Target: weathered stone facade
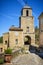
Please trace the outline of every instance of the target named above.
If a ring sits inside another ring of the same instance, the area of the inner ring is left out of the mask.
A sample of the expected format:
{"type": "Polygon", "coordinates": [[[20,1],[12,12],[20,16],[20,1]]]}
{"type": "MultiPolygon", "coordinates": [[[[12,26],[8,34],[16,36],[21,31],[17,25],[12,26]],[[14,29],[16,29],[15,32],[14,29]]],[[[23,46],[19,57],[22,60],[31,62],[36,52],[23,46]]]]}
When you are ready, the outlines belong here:
{"type": "Polygon", "coordinates": [[[6,50],[9,46],[12,50],[13,49],[16,47],[23,47],[24,43],[23,45],[23,29],[12,26],[11,26],[8,33],[4,33],[3,36],[3,42],[6,50]]]}
{"type": "Polygon", "coordinates": [[[16,47],[23,47],[24,46],[29,47],[30,44],[33,45],[35,44],[35,36],[34,23],[34,17],[32,15],[32,8],[28,6],[26,6],[22,9],[21,14],[21,15],[19,19],[20,19],[19,22],[19,28],[12,26],[9,28],[9,32],[8,33],[4,33],[3,35],[3,39],[4,49],[7,49],[7,47],[11,47],[9,48],[14,49],[16,47]],[[26,41],[26,42],[25,43],[25,41],[26,41]]]}
{"type": "Polygon", "coordinates": [[[24,43],[23,42],[23,31],[9,31],[9,41],[10,45],[9,43],[10,48],[14,49],[14,47],[23,47],[24,43]],[[19,41],[16,41],[17,40],[19,41]]]}
{"type": "Polygon", "coordinates": [[[42,46],[43,46],[43,13],[41,13],[39,17],[39,45],[42,46]]]}
{"type": "Polygon", "coordinates": [[[4,51],[4,44],[2,43],[0,43],[0,53],[3,53],[4,51]]]}
{"type": "Polygon", "coordinates": [[[34,22],[34,17],[32,15],[32,8],[27,6],[25,6],[22,10],[21,14],[22,12],[22,14],[20,18],[20,25],[22,26],[20,26],[23,30],[23,34],[25,39],[25,36],[28,36],[32,39],[30,41],[32,42],[29,44],[34,45],[35,43],[35,35],[34,22]]]}

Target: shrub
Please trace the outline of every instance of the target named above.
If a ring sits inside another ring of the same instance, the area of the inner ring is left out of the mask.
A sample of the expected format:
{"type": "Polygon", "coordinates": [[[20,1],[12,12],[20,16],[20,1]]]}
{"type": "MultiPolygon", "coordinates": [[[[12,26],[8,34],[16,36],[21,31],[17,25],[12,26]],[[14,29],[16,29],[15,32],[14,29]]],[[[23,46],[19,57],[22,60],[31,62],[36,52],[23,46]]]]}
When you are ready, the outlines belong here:
{"type": "Polygon", "coordinates": [[[14,54],[13,52],[13,56],[14,58],[18,56],[19,54],[19,52],[15,52],[14,54]]]}
{"type": "Polygon", "coordinates": [[[23,48],[22,46],[21,52],[24,52],[25,50],[24,46],[23,48]]]}
{"type": "Polygon", "coordinates": [[[3,37],[0,37],[0,43],[3,43],[3,37]]]}
{"type": "Polygon", "coordinates": [[[0,58],[0,64],[3,64],[4,63],[4,59],[2,58],[0,58]]]}
{"type": "Polygon", "coordinates": [[[12,49],[8,48],[9,49],[5,50],[5,54],[12,54],[12,49]]]}

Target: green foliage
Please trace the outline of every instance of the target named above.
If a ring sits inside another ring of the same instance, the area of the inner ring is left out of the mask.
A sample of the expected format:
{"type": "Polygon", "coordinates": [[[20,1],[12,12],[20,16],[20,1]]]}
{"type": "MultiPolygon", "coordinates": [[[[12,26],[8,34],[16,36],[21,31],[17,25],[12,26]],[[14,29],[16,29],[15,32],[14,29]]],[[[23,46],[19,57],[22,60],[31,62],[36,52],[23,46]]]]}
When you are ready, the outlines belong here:
{"type": "Polygon", "coordinates": [[[22,47],[21,52],[23,52],[24,54],[25,48],[26,47],[22,47]]]}
{"type": "Polygon", "coordinates": [[[0,43],[3,43],[3,37],[0,37],[0,43]]]}
{"type": "Polygon", "coordinates": [[[8,48],[9,49],[5,50],[5,54],[12,54],[12,49],[8,48]]]}
{"type": "Polygon", "coordinates": [[[35,43],[39,45],[39,29],[36,25],[35,30],[35,43]]]}
{"type": "Polygon", "coordinates": [[[38,29],[37,25],[35,28],[35,31],[39,30],[38,29]]]}
{"type": "Polygon", "coordinates": [[[2,58],[0,58],[0,64],[3,64],[4,63],[4,59],[2,58]]]}
{"type": "Polygon", "coordinates": [[[14,58],[18,56],[19,54],[19,52],[15,52],[14,54],[13,52],[13,56],[14,58]]]}

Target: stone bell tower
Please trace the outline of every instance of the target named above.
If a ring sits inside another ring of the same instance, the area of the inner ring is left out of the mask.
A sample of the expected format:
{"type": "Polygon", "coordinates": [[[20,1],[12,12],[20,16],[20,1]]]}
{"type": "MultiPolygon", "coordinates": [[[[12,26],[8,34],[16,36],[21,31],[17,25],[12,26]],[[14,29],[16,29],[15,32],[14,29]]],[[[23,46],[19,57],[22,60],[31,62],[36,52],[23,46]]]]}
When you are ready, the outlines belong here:
{"type": "Polygon", "coordinates": [[[20,20],[20,28],[24,29],[23,30],[24,42],[25,45],[29,45],[30,44],[34,45],[35,43],[35,36],[34,23],[34,17],[32,15],[32,8],[29,6],[24,6],[24,8],[22,8],[20,20]]]}

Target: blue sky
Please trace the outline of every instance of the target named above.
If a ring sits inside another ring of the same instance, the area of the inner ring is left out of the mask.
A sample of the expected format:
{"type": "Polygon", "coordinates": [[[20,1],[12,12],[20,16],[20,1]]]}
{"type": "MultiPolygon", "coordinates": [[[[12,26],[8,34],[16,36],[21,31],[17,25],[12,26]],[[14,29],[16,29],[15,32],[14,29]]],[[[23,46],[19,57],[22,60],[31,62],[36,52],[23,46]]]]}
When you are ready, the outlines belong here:
{"type": "Polygon", "coordinates": [[[39,16],[42,11],[43,13],[43,0],[0,0],[0,36],[3,34],[1,33],[8,32],[9,27],[12,25],[17,26],[18,28],[19,24],[19,16],[21,16],[21,10],[24,6],[27,1],[27,4],[32,8],[32,12],[34,17],[34,26],[39,26],[38,17],[39,16]]]}

